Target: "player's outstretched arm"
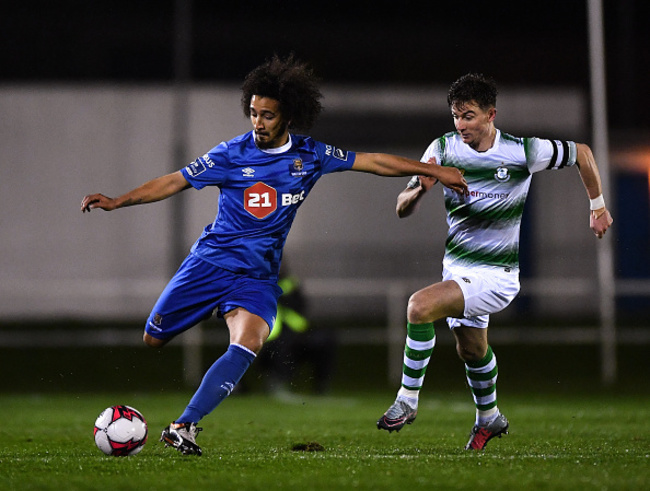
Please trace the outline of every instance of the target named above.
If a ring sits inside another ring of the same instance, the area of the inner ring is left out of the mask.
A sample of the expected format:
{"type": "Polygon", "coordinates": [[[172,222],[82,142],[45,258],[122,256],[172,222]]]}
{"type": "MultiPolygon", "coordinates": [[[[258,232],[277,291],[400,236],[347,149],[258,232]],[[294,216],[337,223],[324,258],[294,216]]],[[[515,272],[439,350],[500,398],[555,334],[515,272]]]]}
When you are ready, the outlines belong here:
{"type": "Polygon", "coordinates": [[[577,143],[577,163],[580,175],[590,200],[590,226],[595,235],[601,239],[613,222],[610,212],[606,208],[603,196],[600,175],[592,152],[589,146],[585,144],[577,143]]]}
{"type": "Polygon", "coordinates": [[[419,175],[431,177],[437,179],[445,186],[455,191],[463,193],[467,190],[467,183],[459,170],[453,167],[445,167],[437,165],[430,165],[403,157],[388,154],[376,153],[357,153],[355,161],[352,167],[352,170],[371,173],[382,176],[391,176],[395,177],[400,176],[419,175]]]}
{"type": "Polygon", "coordinates": [[[93,209],[98,208],[109,211],[128,206],[153,202],[165,199],[191,186],[180,171],[173,173],[153,179],[117,198],[111,198],[99,193],[85,196],[81,203],[81,208],[82,212],[89,212],[93,209]]]}

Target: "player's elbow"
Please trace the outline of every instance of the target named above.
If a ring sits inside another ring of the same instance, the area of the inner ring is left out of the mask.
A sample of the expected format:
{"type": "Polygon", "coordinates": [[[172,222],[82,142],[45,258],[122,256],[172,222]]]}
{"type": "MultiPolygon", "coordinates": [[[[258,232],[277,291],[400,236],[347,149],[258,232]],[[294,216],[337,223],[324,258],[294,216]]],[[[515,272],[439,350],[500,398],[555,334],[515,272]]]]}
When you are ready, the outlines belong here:
{"type": "Polygon", "coordinates": [[[398,218],[404,218],[410,214],[406,209],[398,204],[396,207],[396,214],[398,218]]]}
{"type": "Polygon", "coordinates": [[[593,158],[593,153],[589,145],[582,143],[576,143],[577,158],[576,162],[579,166],[584,163],[593,161],[594,157],[593,158]]]}
{"type": "Polygon", "coordinates": [[[401,199],[401,195],[397,200],[396,209],[396,213],[399,218],[404,218],[410,215],[416,210],[417,204],[405,199],[401,199]]]}
{"type": "Polygon", "coordinates": [[[396,205],[395,211],[398,218],[402,218],[403,216],[402,212],[403,213],[401,205],[399,201],[399,199],[396,205]]]}
{"type": "Polygon", "coordinates": [[[164,346],[167,342],[167,340],[163,340],[161,339],[155,338],[152,336],[145,332],[143,335],[143,340],[144,344],[150,347],[155,348],[160,348],[164,346]]]}

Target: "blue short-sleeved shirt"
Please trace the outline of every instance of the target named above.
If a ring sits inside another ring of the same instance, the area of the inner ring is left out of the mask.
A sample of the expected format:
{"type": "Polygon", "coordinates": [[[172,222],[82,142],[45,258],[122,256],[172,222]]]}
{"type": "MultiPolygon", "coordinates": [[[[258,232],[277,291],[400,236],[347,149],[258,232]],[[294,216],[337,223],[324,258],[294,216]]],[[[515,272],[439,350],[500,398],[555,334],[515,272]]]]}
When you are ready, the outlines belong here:
{"type": "Polygon", "coordinates": [[[217,186],[220,190],[218,213],[213,223],[205,227],[201,236],[192,247],[192,253],[215,265],[233,272],[264,279],[274,279],[278,277],[282,250],[297,210],[321,175],[351,169],[355,159],[355,154],[314,140],[310,137],[291,134],[289,143],[280,149],[260,150],[255,144],[253,132],[248,132],[227,142],[223,142],[181,170],[188,182],[197,190],[207,186],[217,186]]]}

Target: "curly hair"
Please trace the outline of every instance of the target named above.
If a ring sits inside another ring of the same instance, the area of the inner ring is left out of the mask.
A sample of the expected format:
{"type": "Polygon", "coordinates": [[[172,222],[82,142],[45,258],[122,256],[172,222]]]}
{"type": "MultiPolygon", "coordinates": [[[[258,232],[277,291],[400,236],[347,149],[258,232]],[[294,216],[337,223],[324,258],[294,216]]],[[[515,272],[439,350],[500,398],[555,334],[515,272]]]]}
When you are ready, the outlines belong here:
{"type": "Polygon", "coordinates": [[[468,73],[457,80],[451,85],[448,93],[447,100],[449,106],[460,105],[473,101],[482,109],[486,110],[492,107],[496,107],[496,101],[498,92],[495,81],[491,78],[487,77],[482,74],[468,73]]]}
{"type": "Polygon", "coordinates": [[[322,108],[320,101],[322,95],[318,87],[318,79],[307,65],[299,61],[291,54],[284,60],[275,55],[264,63],[251,71],[245,78],[242,88],[241,104],[245,115],[250,118],[250,102],[253,95],[272,98],[278,101],[284,119],[290,122],[289,127],[306,130],[312,127],[322,108]]]}

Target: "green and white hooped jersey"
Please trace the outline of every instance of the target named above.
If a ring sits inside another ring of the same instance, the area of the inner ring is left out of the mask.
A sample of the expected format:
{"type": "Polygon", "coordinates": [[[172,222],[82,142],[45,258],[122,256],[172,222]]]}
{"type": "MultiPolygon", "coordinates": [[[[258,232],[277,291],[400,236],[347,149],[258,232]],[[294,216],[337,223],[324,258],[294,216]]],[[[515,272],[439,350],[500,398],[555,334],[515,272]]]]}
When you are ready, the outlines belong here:
{"type": "MultiPolygon", "coordinates": [[[[456,132],[450,132],[432,142],[423,155],[422,162],[427,162],[434,156],[438,164],[461,169],[468,184],[468,191],[462,195],[444,187],[445,204],[449,229],[443,263],[446,267],[461,266],[482,266],[519,269],[519,234],[522,215],[532,176],[536,172],[547,169],[560,169],[575,165],[577,157],[576,143],[569,141],[548,140],[537,138],[518,138],[497,130],[494,146],[485,152],[477,152],[464,142],[456,132]]],[[[416,176],[409,183],[409,187],[419,187],[419,181],[416,176]]]]}

